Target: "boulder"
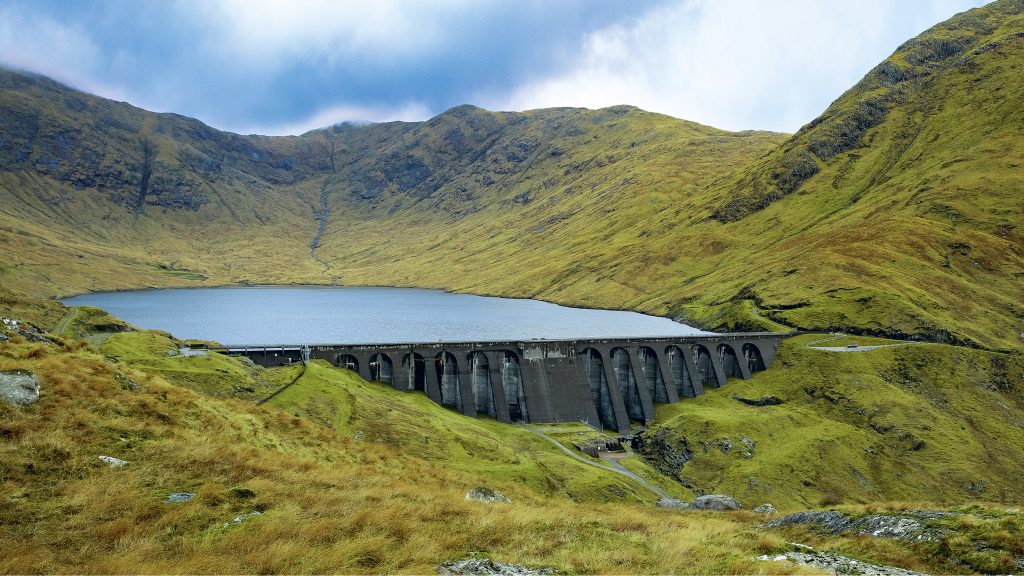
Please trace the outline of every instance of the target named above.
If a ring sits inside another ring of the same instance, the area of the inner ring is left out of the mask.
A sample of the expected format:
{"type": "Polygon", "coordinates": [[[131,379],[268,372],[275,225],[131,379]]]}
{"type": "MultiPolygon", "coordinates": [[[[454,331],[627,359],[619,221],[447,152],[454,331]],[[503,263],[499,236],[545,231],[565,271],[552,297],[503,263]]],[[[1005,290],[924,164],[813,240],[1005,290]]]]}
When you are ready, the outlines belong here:
{"type": "Polygon", "coordinates": [[[655,503],[656,507],[671,509],[688,509],[689,504],[678,499],[672,498],[663,497],[655,503]]]}
{"type": "Polygon", "coordinates": [[[190,500],[195,497],[195,493],[185,492],[176,492],[168,495],[164,502],[173,503],[179,503],[186,502],[190,500]]]}
{"type": "Polygon", "coordinates": [[[124,460],[114,457],[106,455],[100,455],[98,458],[112,468],[117,468],[125,466],[128,462],[124,460]]]}
{"type": "Polygon", "coordinates": [[[876,514],[860,517],[853,517],[837,511],[806,511],[788,515],[770,522],[766,526],[770,528],[797,525],[816,525],[820,530],[834,534],[845,533],[854,533],[859,535],[911,541],[937,541],[948,535],[948,530],[940,526],[930,526],[928,522],[953,515],[957,513],[918,511],[909,511],[893,514],[876,514]]]}
{"type": "Polygon", "coordinates": [[[765,503],[753,509],[753,512],[757,513],[766,514],[773,514],[777,512],[776,508],[770,503],[765,503]]]}
{"type": "Polygon", "coordinates": [[[468,501],[475,501],[491,503],[498,502],[510,503],[511,500],[500,493],[492,489],[484,487],[475,487],[466,492],[465,499],[468,501]]]}
{"type": "Polygon", "coordinates": [[[739,510],[741,506],[738,501],[731,497],[726,495],[705,495],[697,497],[689,506],[688,509],[701,510],[730,511],[735,510],[739,510]]]}
{"type": "Polygon", "coordinates": [[[225,528],[245,522],[248,518],[253,517],[260,516],[263,514],[258,511],[253,511],[238,515],[231,521],[224,524],[225,528]]]}
{"type": "Polygon", "coordinates": [[[766,396],[756,399],[745,398],[735,394],[731,397],[736,400],[747,405],[757,407],[774,406],[783,404],[784,402],[777,397],[772,395],[766,396]]]}
{"type": "Polygon", "coordinates": [[[531,575],[541,575],[552,574],[553,570],[549,568],[539,569],[533,569],[521,565],[501,563],[485,558],[474,558],[455,562],[446,562],[438,566],[438,573],[442,575],[499,575],[508,576],[531,575]]]}
{"type": "Polygon", "coordinates": [[[27,406],[39,401],[40,387],[36,376],[31,372],[24,370],[9,370],[0,372],[0,400],[20,406],[27,406]]]}

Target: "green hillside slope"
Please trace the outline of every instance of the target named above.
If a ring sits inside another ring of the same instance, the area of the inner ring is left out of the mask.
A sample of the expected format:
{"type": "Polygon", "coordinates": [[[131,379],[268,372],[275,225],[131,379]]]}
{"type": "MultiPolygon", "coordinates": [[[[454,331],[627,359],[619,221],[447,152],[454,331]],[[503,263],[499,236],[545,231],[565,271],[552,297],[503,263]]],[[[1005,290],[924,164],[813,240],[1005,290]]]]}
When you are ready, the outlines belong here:
{"type": "MultiPolygon", "coordinates": [[[[608,222],[609,231],[651,215],[679,194],[729,172],[781,142],[781,135],[759,132],[735,134],[623,106],[602,110],[554,109],[520,113],[493,113],[469,106],[457,107],[427,122],[336,126],[297,137],[274,138],[226,134],[177,115],[157,114],[75,92],[40,77],[0,71],[0,143],[0,238],[9,249],[0,262],[9,286],[44,294],[64,294],[85,290],[208,283],[279,282],[408,284],[418,270],[432,286],[449,271],[429,269],[437,257],[459,266],[451,252],[472,253],[476,234],[491,236],[497,229],[519,234],[520,245],[545,227],[604,228],[607,214],[615,214],[620,223],[608,222]],[[450,228],[473,232],[443,246],[435,245],[450,228]],[[356,270],[352,262],[378,262],[356,270]],[[398,259],[390,250],[406,251],[398,259]]],[[[515,265],[525,277],[529,262],[515,265]]]]}
{"type": "MultiPolygon", "coordinates": [[[[322,363],[266,370],[232,357],[176,355],[180,343],[162,332],[97,333],[89,311],[69,320],[67,331],[98,341],[98,348],[80,340],[52,335],[52,342],[30,340],[6,328],[0,344],[0,370],[29,370],[40,379],[39,402],[22,408],[0,401],[0,572],[188,573],[432,573],[440,562],[480,556],[568,573],[805,573],[791,564],[757,561],[756,556],[794,550],[794,540],[863,560],[933,573],[1006,572],[1024,551],[1019,537],[1020,514],[1004,506],[1020,502],[1017,473],[1023,460],[1021,360],[1010,355],[939,345],[915,345],[857,353],[828,353],[805,348],[809,337],[790,339],[780,351],[779,367],[676,405],[659,407],[659,421],[641,437],[647,464],[634,458],[622,462],[681,498],[708,491],[733,493],[748,509],[768,500],[784,511],[841,504],[854,514],[921,507],[951,509],[942,541],[913,542],[762,528],[766,516],[745,511],[722,513],[654,508],[654,495],[632,481],[578,462],[522,428],[464,416],[431,403],[423,394],[400,392],[322,363]],[[513,502],[487,504],[464,499],[474,485],[498,489],[513,502]],[[765,393],[777,395],[781,404],[753,408],[731,397],[754,399],[765,393]],[[288,382],[294,383],[261,407],[240,398],[264,395],[288,382]],[[187,502],[168,502],[170,493],[194,493],[187,502]],[[99,456],[123,458],[125,465],[111,468],[99,456]]],[[[2,314],[58,326],[60,317],[34,301],[7,297],[2,314]]],[[[575,437],[585,427],[565,424],[560,436],[575,437]]]]}
{"type": "Polygon", "coordinates": [[[1024,22],[1019,1],[1004,0],[956,16],[910,40],[793,137],[761,132],[731,133],[622,106],[602,110],[554,109],[506,114],[459,106],[427,122],[337,126],[296,137],[239,136],[220,132],[184,117],[152,113],[72,91],[38,77],[11,72],[0,73],[0,242],[0,277],[9,288],[41,294],[146,286],[293,282],[424,286],[676,315],[710,329],[776,328],[837,329],[1003,349],[1024,347],[1024,248],[1022,188],[1024,22]]]}

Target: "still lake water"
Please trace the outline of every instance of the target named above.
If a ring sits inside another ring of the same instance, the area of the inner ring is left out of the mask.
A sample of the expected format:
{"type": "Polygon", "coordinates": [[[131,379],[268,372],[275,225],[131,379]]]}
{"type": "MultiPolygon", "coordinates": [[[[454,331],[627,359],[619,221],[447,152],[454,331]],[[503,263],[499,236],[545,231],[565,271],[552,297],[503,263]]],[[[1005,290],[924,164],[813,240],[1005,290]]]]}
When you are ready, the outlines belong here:
{"type": "Polygon", "coordinates": [[[554,339],[683,336],[707,333],[669,319],[631,312],[572,308],[534,300],[487,297],[423,289],[368,287],[242,287],[167,289],[86,294],[62,300],[67,305],[83,305],[99,307],[141,328],[164,330],[180,338],[212,340],[227,345],[398,343],[453,341],[554,339]]]}

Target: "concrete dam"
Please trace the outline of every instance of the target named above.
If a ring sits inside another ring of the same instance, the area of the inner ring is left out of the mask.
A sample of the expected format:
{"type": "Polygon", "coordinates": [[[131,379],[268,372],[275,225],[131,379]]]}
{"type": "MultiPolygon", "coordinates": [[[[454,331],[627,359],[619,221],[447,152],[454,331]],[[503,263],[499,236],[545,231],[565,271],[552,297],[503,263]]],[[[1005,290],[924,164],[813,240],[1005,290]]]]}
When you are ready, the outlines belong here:
{"type": "Polygon", "coordinates": [[[723,387],[729,378],[749,379],[752,373],[769,368],[784,333],[730,333],[693,336],[641,339],[546,340],[491,342],[445,342],[429,343],[226,347],[218,351],[233,355],[243,355],[266,368],[317,358],[356,372],[364,379],[383,383],[402,391],[423,391],[433,402],[451,407],[468,416],[486,414],[502,422],[526,421],[532,423],[582,422],[628,434],[631,422],[648,423],[654,419],[655,403],[677,403],[680,399],[702,395],[707,387],[723,387]]]}

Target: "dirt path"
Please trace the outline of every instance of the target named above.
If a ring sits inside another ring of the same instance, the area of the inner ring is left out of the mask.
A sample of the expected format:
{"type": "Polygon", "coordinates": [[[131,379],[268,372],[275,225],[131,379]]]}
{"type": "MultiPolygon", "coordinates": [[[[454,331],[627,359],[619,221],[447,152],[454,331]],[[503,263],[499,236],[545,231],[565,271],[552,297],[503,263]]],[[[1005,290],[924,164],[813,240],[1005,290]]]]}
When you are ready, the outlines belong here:
{"type": "Polygon", "coordinates": [[[520,426],[545,439],[552,443],[573,458],[588,465],[596,467],[606,471],[616,473],[627,477],[635,481],[656,494],[660,497],[667,498],[674,498],[626,468],[619,462],[603,460],[609,462],[610,466],[597,463],[582,456],[565,446],[559,441],[539,430],[523,422],[518,422],[520,426]]]}
{"type": "Polygon", "coordinates": [[[63,335],[70,324],[72,322],[76,319],[79,314],[79,306],[68,306],[69,312],[67,316],[59,322],[55,330],[56,334],[63,335]]]}
{"type": "Polygon", "coordinates": [[[904,343],[880,345],[859,346],[851,348],[852,347],[823,347],[807,346],[809,349],[830,352],[840,352],[844,353],[855,352],[864,352],[877,349],[912,345],[916,342],[908,342],[904,343]]]}
{"type": "Polygon", "coordinates": [[[815,350],[830,352],[841,352],[845,353],[854,352],[864,352],[881,348],[904,346],[916,344],[918,342],[903,342],[891,344],[875,345],[860,345],[852,347],[846,346],[817,346],[817,344],[834,340],[847,336],[845,333],[835,333],[824,338],[805,344],[804,347],[815,350]]]}

